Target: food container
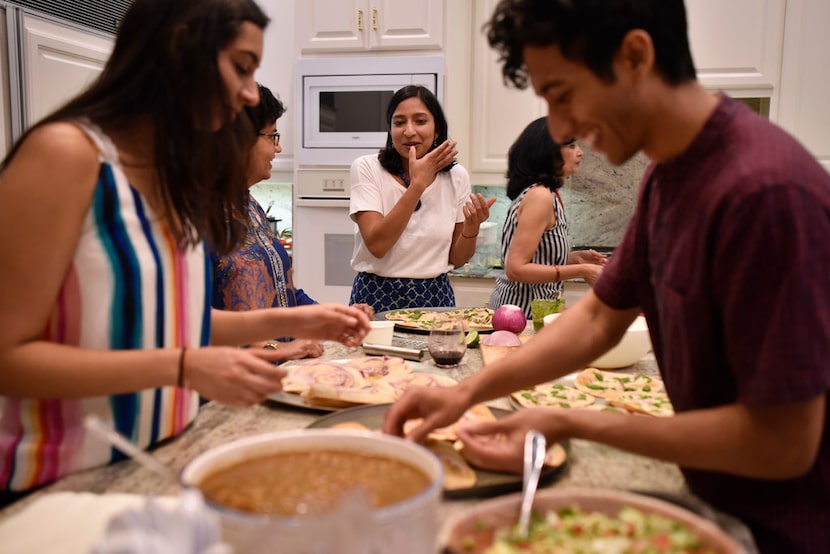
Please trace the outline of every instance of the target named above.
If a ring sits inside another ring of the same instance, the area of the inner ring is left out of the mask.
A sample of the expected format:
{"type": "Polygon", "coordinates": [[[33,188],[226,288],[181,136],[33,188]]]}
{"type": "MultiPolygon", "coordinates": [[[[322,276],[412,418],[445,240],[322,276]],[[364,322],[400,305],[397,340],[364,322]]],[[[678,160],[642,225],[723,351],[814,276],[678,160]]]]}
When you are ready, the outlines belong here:
{"type": "MultiPolygon", "coordinates": [[[[630,325],[619,342],[604,354],[587,366],[603,369],[614,369],[631,366],[652,349],[648,327],[644,316],[638,316],[630,325]]],[[[544,325],[550,325],[561,314],[555,313],[544,316],[544,325]]]]}
{"type": "Polygon", "coordinates": [[[246,513],[208,502],[208,506],[220,516],[223,540],[233,546],[237,554],[266,551],[300,553],[356,552],[373,553],[389,552],[415,554],[435,552],[440,523],[438,516],[443,480],[443,470],[437,458],[424,447],[396,437],[368,432],[324,429],[308,429],[251,436],[211,449],[192,460],[183,470],[182,479],[184,486],[197,486],[206,476],[244,460],[278,453],[304,451],[311,449],[339,450],[373,454],[406,462],[420,470],[428,477],[430,483],[427,489],[406,500],[385,507],[363,510],[341,509],[325,516],[285,517],[246,513]]]}
{"type": "MultiPolygon", "coordinates": [[[[576,506],[586,512],[595,511],[615,516],[622,507],[629,506],[644,512],[663,516],[681,523],[698,536],[705,547],[717,554],[740,554],[745,551],[738,543],[712,522],[687,510],[661,500],[623,491],[596,489],[560,488],[537,491],[533,506],[534,511],[544,513],[570,506],[576,506]]],[[[492,544],[495,529],[508,527],[517,522],[522,494],[517,493],[482,502],[455,520],[449,534],[446,552],[453,554],[479,554],[492,544]]]]}
{"type": "Polygon", "coordinates": [[[395,321],[386,320],[374,320],[370,322],[371,329],[365,336],[363,340],[363,344],[372,344],[390,346],[393,341],[395,321]]]}

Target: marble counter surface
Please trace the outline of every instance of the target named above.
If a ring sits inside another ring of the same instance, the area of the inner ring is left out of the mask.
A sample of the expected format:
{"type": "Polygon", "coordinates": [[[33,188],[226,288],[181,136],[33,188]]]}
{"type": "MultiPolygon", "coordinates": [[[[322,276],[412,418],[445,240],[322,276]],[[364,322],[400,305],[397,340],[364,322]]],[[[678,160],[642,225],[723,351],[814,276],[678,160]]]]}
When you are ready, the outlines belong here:
{"type": "MultiPolygon", "coordinates": [[[[206,404],[190,428],[180,436],[154,448],[151,455],[178,471],[199,454],[210,448],[246,436],[269,432],[305,428],[322,413],[268,401],[264,404],[242,409],[211,402],[206,404]]],[[[548,487],[582,487],[656,491],[694,502],[676,465],[632,454],[587,441],[572,440],[569,464],[565,472],[548,487]]],[[[122,492],[152,495],[176,495],[178,486],[130,460],[70,475],[8,507],[0,513],[0,522],[20,511],[41,495],[59,491],[81,491],[105,494],[122,492]]],[[[441,540],[446,534],[453,519],[479,499],[443,500],[441,510],[443,525],[441,540]]],[[[470,349],[458,368],[447,371],[449,375],[459,380],[471,375],[482,367],[479,350],[470,349]]],[[[347,348],[335,343],[326,343],[326,358],[335,359],[363,356],[360,348],[347,348]]],[[[653,374],[657,371],[653,357],[647,354],[633,369],[653,374]]],[[[742,536],[745,532],[739,523],[727,519],[719,522],[735,535],[742,536]]],[[[506,399],[502,398],[490,402],[493,407],[511,408],[506,399]]],[[[61,550],[57,544],[55,553],[61,550]]]]}

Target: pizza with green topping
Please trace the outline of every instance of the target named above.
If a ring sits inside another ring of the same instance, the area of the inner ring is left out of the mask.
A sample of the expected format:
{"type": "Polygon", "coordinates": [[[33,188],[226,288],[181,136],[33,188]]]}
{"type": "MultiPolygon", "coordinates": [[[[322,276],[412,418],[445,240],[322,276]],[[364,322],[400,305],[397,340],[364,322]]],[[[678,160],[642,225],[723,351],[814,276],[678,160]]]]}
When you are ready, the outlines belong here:
{"type": "Polygon", "coordinates": [[[669,417],[674,415],[674,409],[666,393],[659,390],[659,392],[647,393],[643,392],[635,393],[622,392],[610,395],[605,399],[610,405],[620,407],[632,412],[661,417],[669,417]]]}
{"type": "Polygon", "coordinates": [[[639,373],[635,374],[619,372],[605,371],[594,368],[586,368],[576,376],[575,385],[577,389],[594,396],[604,398],[611,393],[618,393],[627,392],[631,393],[642,392],[648,393],[664,391],[663,382],[658,378],[639,373]]]}
{"type": "Polygon", "coordinates": [[[628,411],[662,417],[672,416],[674,411],[669,398],[665,390],[661,379],[640,373],[636,374],[605,371],[594,368],[587,368],[576,376],[574,382],[576,389],[590,395],[603,399],[607,404],[624,409],[628,411]]]}
{"type": "Polygon", "coordinates": [[[393,310],[385,314],[385,318],[394,322],[399,327],[426,331],[444,326],[452,317],[459,316],[463,319],[465,330],[492,330],[492,320],[493,310],[485,307],[475,307],[471,308],[461,308],[449,310],[443,309],[417,308],[393,310]]]}
{"type": "Polygon", "coordinates": [[[519,404],[524,407],[549,407],[572,408],[582,408],[592,405],[595,401],[595,397],[585,393],[571,386],[559,383],[551,382],[541,384],[531,388],[514,392],[510,395],[519,404]]]}

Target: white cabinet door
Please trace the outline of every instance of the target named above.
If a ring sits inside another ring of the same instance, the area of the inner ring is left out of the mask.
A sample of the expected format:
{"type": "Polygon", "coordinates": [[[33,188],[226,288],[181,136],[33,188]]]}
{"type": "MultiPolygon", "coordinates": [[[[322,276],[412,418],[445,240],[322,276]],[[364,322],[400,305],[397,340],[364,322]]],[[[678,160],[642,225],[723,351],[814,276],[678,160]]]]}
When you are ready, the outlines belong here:
{"type": "Polygon", "coordinates": [[[348,52],[376,50],[441,49],[443,42],[444,0],[305,0],[297,5],[299,50],[303,53],[328,52],[348,52]]]}
{"type": "Polygon", "coordinates": [[[113,45],[113,41],[100,35],[80,31],[69,27],[26,15],[23,19],[22,39],[24,47],[23,69],[26,82],[26,125],[31,125],[50,113],[83,89],[98,76],[109,57],[113,45]]]}
{"type": "Polygon", "coordinates": [[[352,51],[365,49],[365,40],[366,0],[302,0],[297,7],[298,37],[301,52],[326,51],[352,51]]]}
{"type": "Polygon", "coordinates": [[[521,91],[505,84],[501,72],[501,65],[497,60],[497,54],[488,44],[485,35],[479,30],[493,13],[497,0],[479,0],[474,3],[474,19],[472,60],[473,64],[470,94],[472,112],[471,121],[469,170],[475,175],[474,181],[478,184],[504,184],[508,149],[528,123],[537,118],[546,115],[547,110],[543,100],[536,96],[530,87],[521,91]]]}
{"type": "Polygon", "coordinates": [[[826,25],[830,19],[830,3],[825,0],[788,0],[787,5],[785,38],[782,69],[779,108],[777,122],[792,134],[830,171],[830,109],[827,104],[830,97],[830,71],[828,71],[827,54],[830,50],[830,34],[826,25]]]}
{"type": "Polygon", "coordinates": [[[444,28],[444,0],[420,0],[412,1],[390,0],[372,0],[369,15],[369,49],[375,50],[406,49],[441,49],[443,44],[444,28]]]}
{"type": "Polygon", "coordinates": [[[748,89],[747,95],[768,96],[779,82],[784,25],[785,0],[687,0],[686,4],[690,45],[700,81],[705,87],[721,89],[748,89]]]}

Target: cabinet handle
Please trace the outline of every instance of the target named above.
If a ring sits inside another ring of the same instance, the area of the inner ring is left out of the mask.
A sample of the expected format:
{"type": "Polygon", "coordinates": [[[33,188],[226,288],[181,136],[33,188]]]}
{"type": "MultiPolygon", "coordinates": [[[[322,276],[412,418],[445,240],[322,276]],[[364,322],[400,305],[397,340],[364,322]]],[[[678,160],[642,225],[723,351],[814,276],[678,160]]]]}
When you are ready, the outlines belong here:
{"type": "Polygon", "coordinates": [[[358,27],[358,31],[361,32],[363,31],[363,11],[362,9],[358,9],[358,21],[357,25],[358,27]]]}
{"type": "Polygon", "coordinates": [[[378,30],[378,26],[377,15],[378,15],[377,8],[373,8],[372,11],[372,28],[375,32],[376,31],[378,30]]]}

